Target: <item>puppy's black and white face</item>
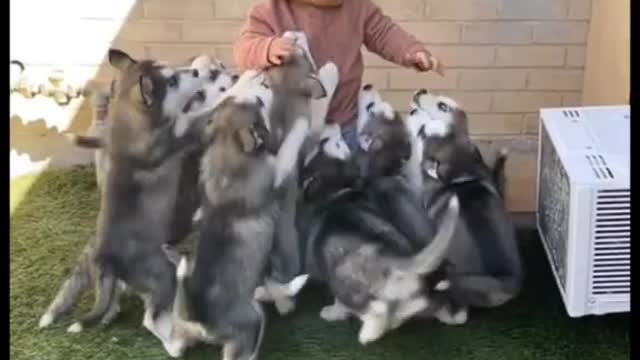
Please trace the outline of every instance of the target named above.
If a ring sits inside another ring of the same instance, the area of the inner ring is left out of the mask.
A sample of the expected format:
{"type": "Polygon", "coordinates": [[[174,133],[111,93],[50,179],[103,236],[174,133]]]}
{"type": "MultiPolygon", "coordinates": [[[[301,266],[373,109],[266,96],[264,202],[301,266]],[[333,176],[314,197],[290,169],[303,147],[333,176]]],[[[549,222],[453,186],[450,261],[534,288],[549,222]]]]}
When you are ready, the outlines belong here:
{"type": "Polygon", "coordinates": [[[304,195],[307,200],[311,200],[317,196],[325,196],[349,186],[358,178],[359,172],[356,164],[350,162],[351,158],[351,153],[344,139],[340,130],[340,126],[336,124],[327,124],[324,129],[316,149],[312,150],[305,160],[300,175],[300,184],[303,190],[304,195]]]}
{"type": "Polygon", "coordinates": [[[361,157],[360,165],[363,177],[371,177],[398,175],[411,155],[411,144],[406,124],[397,112],[387,103],[383,101],[377,91],[371,85],[365,85],[360,95],[359,104],[363,112],[359,112],[358,123],[358,140],[363,153],[361,157]]]}
{"type": "Polygon", "coordinates": [[[411,108],[411,112],[407,118],[407,123],[412,135],[418,136],[422,132],[420,136],[437,137],[446,137],[450,135],[468,135],[468,126],[466,113],[456,101],[448,97],[440,95],[432,94],[423,88],[415,93],[410,104],[411,108]]]}

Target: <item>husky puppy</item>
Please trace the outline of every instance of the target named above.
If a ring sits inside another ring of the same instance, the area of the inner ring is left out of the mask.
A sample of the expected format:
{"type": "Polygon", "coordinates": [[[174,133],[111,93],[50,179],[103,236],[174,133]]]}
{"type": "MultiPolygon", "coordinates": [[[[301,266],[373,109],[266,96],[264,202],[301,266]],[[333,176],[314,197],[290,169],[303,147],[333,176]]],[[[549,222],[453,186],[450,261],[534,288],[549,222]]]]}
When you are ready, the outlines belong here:
{"type": "Polygon", "coordinates": [[[298,235],[295,226],[295,214],[298,195],[297,182],[299,161],[307,151],[306,148],[313,145],[325,120],[330,100],[338,83],[338,71],[334,63],[328,63],[318,70],[310,54],[305,34],[300,32],[287,32],[282,36],[294,39],[299,51],[283,65],[266,69],[265,73],[274,94],[274,103],[270,119],[271,151],[277,152],[276,160],[277,168],[275,183],[276,188],[285,183],[285,191],[280,201],[282,211],[277,223],[274,247],[271,257],[269,277],[265,281],[265,285],[271,287],[270,291],[275,298],[276,307],[281,314],[289,313],[295,306],[293,300],[285,294],[277,295],[281,285],[290,283],[301,274],[299,259],[298,235]],[[286,179],[283,174],[290,174],[286,179]]]}
{"type": "Polygon", "coordinates": [[[430,214],[431,206],[437,202],[439,197],[456,194],[460,201],[460,220],[455,231],[453,245],[446,259],[454,266],[448,295],[453,302],[464,309],[468,306],[481,307],[495,307],[503,304],[517,296],[522,286],[523,271],[515,236],[514,226],[504,204],[496,179],[502,171],[507,156],[503,153],[492,170],[485,164],[477,148],[471,141],[466,130],[467,115],[453,99],[430,94],[424,89],[414,95],[414,110],[410,116],[422,123],[419,133],[424,143],[423,166],[425,175],[424,202],[430,214]]]}
{"type": "Polygon", "coordinates": [[[313,278],[327,283],[336,298],[335,303],[322,309],[320,316],[327,321],[345,320],[350,314],[359,317],[363,323],[359,335],[359,341],[364,344],[374,341],[390,329],[396,328],[410,318],[426,309],[429,305],[423,279],[439,269],[450,242],[457,219],[458,208],[456,196],[451,197],[446,206],[443,223],[436,231],[418,236],[432,238],[431,244],[415,251],[411,240],[381,216],[380,207],[387,205],[375,200],[375,193],[384,188],[387,179],[399,177],[403,159],[409,158],[410,151],[406,129],[399,116],[387,103],[378,109],[367,109],[373,117],[360,129],[360,139],[365,151],[363,160],[355,158],[357,172],[343,172],[344,167],[338,165],[328,166],[326,157],[323,163],[311,160],[303,171],[304,196],[314,208],[307,220],[306,259],[306,270],[313,278]],[[319,166],[314,169],[308,170],[312,166],[319,166]]]}
{"type": "MultiPolygon", "coordinates": [[[[203,152],[197,147],[193,147],[184,157],[182,168],[175,216],[171,228],[173,235],[168,244],[175,245],[184,239],[191,229],[193,215],[199,204],[199,198],[197,190],[199,167],[199,160],[203,152]]],[[[207,54],[192,58],[191,64],[175,68],[177,73],[189,73],[201,82],[198,87],[207,86],[207,101],[212,102],[234,84],[238,75],[234,75],[227,70],[223,63],[216,59],[211,59],[207,54]]],[[[98,188],[102,187],[102,181],[104,174],[108,169],[108,164],[100,139],[104,130],[99,128],[91,137],[75,135],[70,136],[71,141],[77,146],[96,149],[96,173],[98,181],[98,188]]],[[[190,111],[192,105],[200,98],[196,96],[181,108],[174,127],[174,132],[177,137],[182,137],[193,123],[189,123],[182,114],[190,111]]],[[[108,103],[115,84],[115,79],[111,84],[110,95],[99,89],[93,89],[94,94],[108,103]]],[[[201,91],[196,94],[202,94],[205,92],[201,91]]]]}
{"type": "Polygon", "coordinates": [[[104,320],[117,305],[118,282],[122,282],[144,299],[146,308],[143,325],[163,341],[170,335],[170,310],[175,292],[175,267],[169,260],[161,247],[169,241],[171,232],[169,228],[173,214],[178,186],[180,165],[190,140],[176,138],[174,131],[176,112],[201,83],[191,72],[181,72],[150,60],[135,60],[120,50],[110,49],[109,62],[119,72],[107,120],[108,132],[101,140],[108,157],[110,168],[106,175],[102,195],[95,242],[88,244],[71,276],[64,282],[56,297],[40,321],[41,328],[47,326],[72,307],[91,284],[95,282],[96,300],[93,310],[70,327],[68,331],[75,332],[104,320]]]}
{"type": "Polygon", "coordinates": [[[245,72],[236,85],[242,87],[242,97],[234,96],[233,88],[207,120],[204,140],[207,146],[202,162],[201,179],[204,190],[200,236],[193,265],[184,258],[178,267],[178,290],[174,304],[174,317],[176,325],[169,354],[180,357],[186,347],[198,341],[223,343],[223,359],[255,359],[261,344],[266,322],[261,306],[254,298],[254,290],[263,282],[271,251],[277,218],[280,213],[277,190],[273,186],[276,170],[274,156],[268,152],[269,131],[266,125],[273,98],[271,90],[265,82],[263,73],[245,72]]]}

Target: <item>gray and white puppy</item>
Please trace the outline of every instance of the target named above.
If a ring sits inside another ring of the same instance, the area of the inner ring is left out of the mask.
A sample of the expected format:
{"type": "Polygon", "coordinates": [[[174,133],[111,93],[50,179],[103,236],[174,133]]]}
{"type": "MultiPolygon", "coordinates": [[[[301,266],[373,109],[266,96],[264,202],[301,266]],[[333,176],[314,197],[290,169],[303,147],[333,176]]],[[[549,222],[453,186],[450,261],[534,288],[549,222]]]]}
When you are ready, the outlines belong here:
{"type": "Polygon", "coordinates": [[[179,357],[187,347],[199,341],[224,344],[223,359],[255,359],[261,344],[266,322],[261,306],[254,298],[254,290],[263,282],[272,249],[276,224],[280,211],[277,190],[273,186],[276,172],[275,157],[268,151],[269,131],[266,126],[273,96],[262,72],[248,71],[243,74],[237,83],[217,106],[206,122],[204,137],[207,148],[202,159],[201,178],[203,188],[202,213],[199,238],[193,263],[183,259],[178,267],[178,289],[174,304],[175,327],[169,352],[172,356],[179,357]]]}
{"type": "Polygon", "coordinates": [[[320,316],[327,321],[342,320],[353,314],[363,322],[359,335],[359,341],[364,344],[377,340],[386,332],[397,327],[426,309],[430,305],[424,286],[424,278],[438,270],[450,244],[458,213],[457,197],[453,196],[447,203],[442,223],[436,231],[416,235],[427,238],[423,242],[433,241],[414,252],[410,239],[382,217],[380,202],[371,200],[388,185],[388,180],[398,178],[403,160],[409,157],[408,135],[402,120],[387,103],[378,109],[369,109],[371,119],[367,121],[376,124],[375,129],[367,125],[363,126],[360,133],[365,153],[356,156],[356,167],[361,169],[354,172],[339,164],[320,163],[312,161],[305,167],[303,180],[305,195],[309,205],[317,209],[309,218],[318,218],[310,222],[306,247],[307,271],[315,278],[327,283],[335,297],[335,303],[322,309],[320,316]],[[316,166],[316,171],[308,172],[308,166],[316,166]],[[357,156],[364,156],[366,160],[359,160],[357,156]]]}
{"type": "Polygon", "coordinates": [[[265,281],[265,286],[272,296],[278,311],[282,314],[292,311],[295,307],[293,299],[281,290],[288,289],[282,284],[292,284],[301,273],[299,258],[298,234],[295,225],[296,204],[298,196],[297,180],[299,159],[304,157],[307,151],[304,147],[305,143],[312,146],[324,124],[329,103],[338,82],[338,71],[334,63],[328,63],[318,70],[310,53],[305,33],[289,31],[282,35],[295,40],[298,50],[284,65],[267,68],[265,73],[274,94],[274,102],[270,117],[270,131],[272,150],[277,152],[275,186],[285,185],[285,191],[280,201],[282,211],[276,226],[276,237],[270,263],[271,268],[269,276],[265,281]]]}
{"type": "Polygon", "coordinates": [[[453,245],[447,257],[453,268],[450,274],[451,286],[448,291],[449,300],[462,309],[466,319],[466,307],[497,307],[517,296],[522,286],[523,271],[513,223],[503,201],[499,183],[507,156],[503,152],[493,169],[487,166],[477,148],[468,136],[466,112],[451,98],[430,94],[425,89],[416,93],[413,99],[413,109],[409,116],[410,121],[420,124],[418,133],[423,142],[423,160],[424,179],[423,199],[428,212],[440,197],[456,194],[460,201],[460,219],[455,232],[453,245]]]}
{"type": "Polygon", "coordinates": [[[171,67],[148,60],[136,60],[120,50],[110,49],[109,62],[118,72],[107,122],[107,133],[100,141],[107,154],[110,167],[106,174],[97,223],[96,240],[87,245],[71,275],[62,285],[56,297],[40,320],[40,327],[46,327],[72,308],[91,285],[95,284],[96,300],[92,310],[69,328],[69,332],[77,332],[88,326],[110,320],[110,316],[117,311],[118,303],[119,283],[123,283],[144,299],[146,308],[143,325],[166,344],[171,328],[170,310],[175,292],[175,266],[170,262],[162,248],[168,242],[171,235],[170,226],[174,210],[183,156],[191,141],[188,135],[177,139],[174,129],[177,112],[202,82],[191,72],[181,72],[171,67]]]}

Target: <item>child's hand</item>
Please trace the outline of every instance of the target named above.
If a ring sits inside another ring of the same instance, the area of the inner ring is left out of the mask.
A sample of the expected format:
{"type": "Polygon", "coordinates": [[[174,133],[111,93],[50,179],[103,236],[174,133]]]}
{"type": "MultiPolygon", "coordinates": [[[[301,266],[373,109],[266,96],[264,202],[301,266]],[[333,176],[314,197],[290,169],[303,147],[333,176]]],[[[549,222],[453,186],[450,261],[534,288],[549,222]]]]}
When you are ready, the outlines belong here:
{"type": "Polygon", "coordinates": [[[440,76],[444,76],[445,68],[444,64],[436,58],[430,55],[424,51],[419,51],[413,55],[411,61],[418,71],[422,71],[424,72],[432,70],[439,74],[440,76]]]}
{"type": "Polygon", "coordinates": [[[269,47],[268,54],[268,60],[271,64],[276,65],[280,65],[292,56],[296,51],[295,42],[291,39],[279,37],[274,39],[271,43],[269,47]]]}

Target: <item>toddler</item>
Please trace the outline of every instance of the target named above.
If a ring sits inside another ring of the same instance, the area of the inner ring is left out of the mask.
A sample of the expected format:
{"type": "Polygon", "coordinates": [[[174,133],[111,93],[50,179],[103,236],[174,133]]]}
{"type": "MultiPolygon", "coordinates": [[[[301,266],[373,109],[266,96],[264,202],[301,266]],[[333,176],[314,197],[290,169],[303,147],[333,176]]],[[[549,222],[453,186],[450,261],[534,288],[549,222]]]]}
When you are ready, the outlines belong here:
{"type": "Polygon", "coordinates": [[[357,145],[356,121],[357,115],[357,101],[362,82],[364,68],[361,50],[362,45],[386,60],[405,67],[412,67],[419,71],[428,71],[434,68],[442,76],[444,67],[425,48],[423,44],[396,24],[371,0],[262,0],[250,10],[248,19],[234,47],[235,61],[241,70],[261,68],[279,65],[294,53],[295,49],[292,40],[280,37],[284,32],[289,30],[304,31],[308,37],[311,54],[319,67],[329,61],[335,62],[339,70],[340,79],[329,110],[327,122],[341,125],[344,138],[353,150],[357,145]]]}

